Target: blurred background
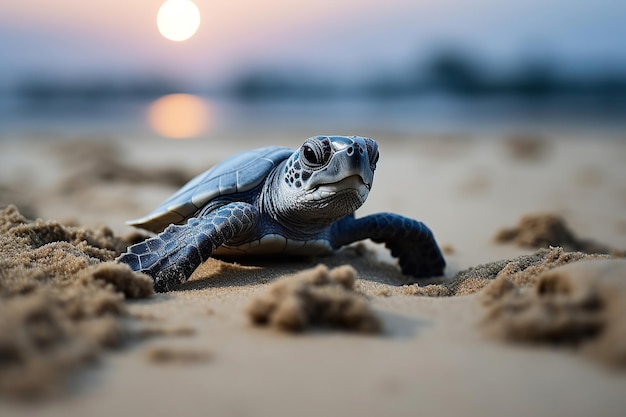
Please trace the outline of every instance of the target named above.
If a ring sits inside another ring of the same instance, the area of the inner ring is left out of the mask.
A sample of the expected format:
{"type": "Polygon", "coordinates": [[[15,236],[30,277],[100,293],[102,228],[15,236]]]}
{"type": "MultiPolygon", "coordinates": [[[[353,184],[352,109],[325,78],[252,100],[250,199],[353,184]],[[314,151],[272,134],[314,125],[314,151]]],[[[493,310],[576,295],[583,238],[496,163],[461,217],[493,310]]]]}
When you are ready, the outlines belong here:
{"type": "Polygon", "coordinates": [[[31,0],[13,3],[4,0],[0,6],[0,137],[89,137],[137,135],[174,138],[215,137],[230,133],[250,135],[292,132],[304,135],[324,133],[367,134],[390,132],[403,134],[500,132],[509,130],[622,132],[626,122],[626,3],[622,0],[438,0],[318,0],[311,2],[284,0],[236,0],[228,1],[148,0],[89,2],[78,0],[31,0]]]}

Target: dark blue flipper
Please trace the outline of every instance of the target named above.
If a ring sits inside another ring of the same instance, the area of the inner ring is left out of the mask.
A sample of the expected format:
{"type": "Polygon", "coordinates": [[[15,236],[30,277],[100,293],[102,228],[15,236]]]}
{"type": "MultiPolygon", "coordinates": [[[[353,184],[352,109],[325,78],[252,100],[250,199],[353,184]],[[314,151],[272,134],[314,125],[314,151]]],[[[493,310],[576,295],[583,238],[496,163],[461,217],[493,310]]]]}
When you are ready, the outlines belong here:
{"type": "Polygon", "coordinates": [[[334,249],[350,243],[368,238],[377,243],[384,243],[394,257],[398,258],[401,269],[404,274],[413,276],[417,278],[423,278],[443,275],[445,261],[430,229],[422,223],[415,220],[392,213],[378,213],[357,219],[352,216],[346,216],[334,224],[331,229],[331,241],[334,249]]]}
{"type": "Polygon", "coordinates": [[[187,280],[198,266],[209,258],[212,252],[231,238],[246,233],[256,226],[259,215],[258,210],[253,206],[246,203],[237,202],[228,204],[197,218],[192,218],[184,225],[170,225],[161,233],[140,243],[130,246],[125,253],[120,256],[116,261],[128,264],[133,270],[145,273],[151,276],[154,281],[154,287],[157,292],[166,292],[174,289],[187,280]]]}

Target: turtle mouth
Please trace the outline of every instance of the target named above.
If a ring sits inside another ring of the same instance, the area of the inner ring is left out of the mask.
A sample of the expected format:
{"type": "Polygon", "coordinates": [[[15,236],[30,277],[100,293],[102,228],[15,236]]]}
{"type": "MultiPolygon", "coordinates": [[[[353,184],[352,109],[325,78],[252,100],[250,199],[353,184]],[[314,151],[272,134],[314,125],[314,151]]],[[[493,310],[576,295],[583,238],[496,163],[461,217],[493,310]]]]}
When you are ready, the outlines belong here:
{"type": "Polygon", "coordinates": [[[363,202],[368,195],[371,185],[364,182],[363,178],[358,175],[352,175],[339,181],[331,183],[321,184],[306,193],[305,197],[307,201],[321,200],[331,198],[338,194],[349,193],[357,193],[363,202]]]}

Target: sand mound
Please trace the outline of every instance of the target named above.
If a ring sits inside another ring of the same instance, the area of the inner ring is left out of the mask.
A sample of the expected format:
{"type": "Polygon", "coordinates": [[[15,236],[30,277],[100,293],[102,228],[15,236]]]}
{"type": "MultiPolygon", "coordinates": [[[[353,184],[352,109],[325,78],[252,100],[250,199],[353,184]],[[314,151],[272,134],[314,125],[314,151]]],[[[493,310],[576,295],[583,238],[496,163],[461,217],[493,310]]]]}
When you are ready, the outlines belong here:
{"type": "Polygon", "coordinates": [[[494,238],[496,242],[504,243],[513,242],[522,247],[541,248],[552,246],[560,246],[568,250],[579,251],[590,253],[612,253],[611,249],[606,246],[587,239],[580,239],[571,231],[562,217],[554,214],[532,214],[522,217],[517,226],[510,228],[505,228],[497,232],[494,238]]]}
{"type": "Polygon", "coordinates": [[[500,260],[469,268],[456,274],[454,278],[447,282],[435,285],[420,286],[416,285],[405,286],[401,288],[402,294],[434,297],[443,296],[453,296],[473,294],[481,290],[498,278],[505,278],[513,282],[517,285],[532,285],[536,280],[538,275],[544,272],[569,263],[590,259],[607,259],[609,255],[591,255],[579,252],[567,252],[562,248],[542,249],[530,255],[523,255],[513,259],[500,260]]]}
{"type": "Polygon", "coordinates": [[[34,218],[38,216],[38,211],[34,204],[29,199],[24,196],[23,186],[13,184],[9,185],[5,184],[0,184],[0,209],[3,209],[11,205],[17,206],[22,214],[30,218],[34,218]]]}
{"type": "Polygon", "coordinates": [[[542,343],[578,347],[581,352],[606,363],[622,367],[626,366],[626,280],[626,260],[604,260],[582,261],[540,274],[531,287],[524,288],[506,277],[500,277],[487,287],[484,293],[484,302],[488,311],[484,323],[489,332],[507,341],[526,343],[542,343]]]}
{"type": "Polygon", "coordinates": [[[58,383],[81,364],[96,357],[101,348],[119,345],[126,333],[120,318],[126,314],[124,297],[137,298],[148,297],[153,293],[152,280],[147,276],[133,272],[126,266],[110,262],[128,245],[106,228],[91,230],[65,226],[53,221],[29,221],[20,215],[15,207],[11,206],[0,212],[0,394],[35,395],[62,385],[58,383]]]}
{"type": "Polygon", "coordinates": [[[211,352],[173,347],[156,347],[149,350],[146,355],[146,358],[149,362],[160,365],[181,364],[191,364],[207,362],[213,358],[211,352]]]}
{"type": "Polygon", "coordinates": [[[317,267],[303,271],[293,276],[286,276],[273,283],[265,294],[253,300],[248,309],[248,314],[253,323],[260,325],[268,324],[279,329],[293,332],[300,331],[313,326],[324,326],[368,333],[373,333],[381,331],[381,323],[377,317],[370,309],[365,298],[353,291],[356,278],[356,271],[351,267],[346,265],[329,270],[324,264],[317,267]]]}
{"type": "Polygon", "coordinates": [[[547,152],[549,143],[548,139],[540,136],[536,136],[531,134],[518,133],[506,138],[503,142],[510,157],[515,160],[526,161],[535,161],[543,157],[547,152]]]}
{"type": "Polygon", "coordinates": [[[62,160],[71,162],[69,175],[61,185],[61,191],[68,193],[77,192],[87,188],[92,188],[96,183],[123,182],[138,184],[151,183],[161,185],[168,185],[176,188],[182,186],[192,177],[185,171],[175,167],[152,168],[148,169],[130,165],[124,162],[118,147],[110,142],[91,142],[79,141],[60,144],[55,148],[62,160]]]}

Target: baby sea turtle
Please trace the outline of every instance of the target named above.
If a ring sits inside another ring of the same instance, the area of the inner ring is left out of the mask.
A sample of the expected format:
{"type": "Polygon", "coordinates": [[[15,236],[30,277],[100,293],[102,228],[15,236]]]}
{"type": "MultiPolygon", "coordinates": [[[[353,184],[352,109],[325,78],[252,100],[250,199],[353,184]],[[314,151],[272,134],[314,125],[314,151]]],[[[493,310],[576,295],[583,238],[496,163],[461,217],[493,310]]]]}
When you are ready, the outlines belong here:
{"type": "Polygon", "coordinates": [[[186,281],[198,266],[212,255],[284,254],[307,255],[327,254],[347,244],[368,238],[376,242],[385,244],[398,259],[402,273],[418,278],[442,275],[446,263],[431,231],[421,222],[392,213],[381,213],[355,218],[354,213],[365,201],[371,188],[379,155],[377,142],[369,138],[354,136],[317,136],[307,139],[298,150],[274,146],[252,150],[234,155],[193,179],[151,213],[128,223],[160,234],[128,248],[116,261],[128,264],[134,270],[148,274],[153,278],[156,292],[170,291],[186,281]]]}

